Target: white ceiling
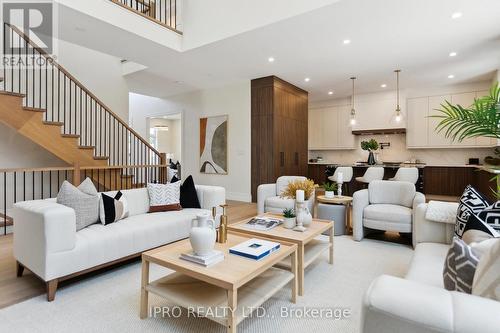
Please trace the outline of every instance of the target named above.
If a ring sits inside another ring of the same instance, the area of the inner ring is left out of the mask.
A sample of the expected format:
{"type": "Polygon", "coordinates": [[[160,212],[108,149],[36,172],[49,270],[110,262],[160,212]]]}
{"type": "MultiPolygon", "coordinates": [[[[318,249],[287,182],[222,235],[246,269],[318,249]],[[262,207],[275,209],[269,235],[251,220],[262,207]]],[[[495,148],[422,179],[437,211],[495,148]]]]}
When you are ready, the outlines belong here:
{"type": "Polygon", "coordinates": [[[209,88],[270,75],[276,75],[310,92],[310,100],[344,97],[350,94],[350,76],[357,76],[357,91],[361,93],[381,91],[380,85],[385,82],[390,90],[395,88],[394,69],[401,68],[401,88],[412,88],[480,81],[491,78],[500,65],[500,0],[344,0],[317,10],[181,53],[139,38],[110,27],[104,30],[106,24],[66,11],[62,25],[62,38],[126,59],[145,65],[148,69],[127,76],[131,91],[154,96],[163,97],[194,90],[209,88]],[[455,12],[463,12],[462,18],[453,20],[450,15],[455,12]],[[456,57],[448,57],[451,51],[459,53],[456,57]],[[271,56],[276,59],[273,64],[266,60],[271,56]],[[349,46],[342,43],[345,39],[351,39],[349,46]],[[310,83],[304,82],[304,77],[311,77],[310,83]],[[448,79],[448,74],[453,74],[455,79],[448,79]],[[330,96],[326,93],[332,90],[336,93],[330,96]]]}

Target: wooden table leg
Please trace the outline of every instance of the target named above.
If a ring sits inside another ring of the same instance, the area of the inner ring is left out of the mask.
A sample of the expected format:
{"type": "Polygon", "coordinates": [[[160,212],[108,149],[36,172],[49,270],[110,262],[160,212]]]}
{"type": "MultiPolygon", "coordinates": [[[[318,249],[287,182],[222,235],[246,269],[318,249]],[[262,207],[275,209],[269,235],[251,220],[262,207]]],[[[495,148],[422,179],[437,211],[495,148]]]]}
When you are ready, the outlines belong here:
{"type": "Polygon", "coordinates": [[[345,216],[346,228],[347,234],[352,234],[351,219],[351,207],[350,203],[347,203],[345,206],[345,216]]]}
{"type": "Polygon", "coordinates": [[[330,245],[329,254],[329,264],[333,265],[334,257],[334,246],[333,248],[334,240],[334,231],[333,224],[330,232],[329,241],[330,245]]]}
{"type": "Polygon", "coordinates": [[[298,281],[297,262],[297,251],[294,251],[291,255],[291,271],[294,276],[294,277],[291,283],[292,283],[292,303],[296,304],[297,298],[298,281]]]}
{"type": "Polygon", "coordinates": [[[235,311],[237,307],[237,291],[238,290],[235,289],[231,290],[227,290],[228,306],[229,308],[228,313],[228,323],[227,332],[230,333],[236,333],[237,329],[236,328],[236,322],[235,311]]]}
{"type": "Polygon", "coordinates": [[[149,282],[149,269],[150,265],[149,261],[143,259],[142,262],[142,269],[141,290],[141,295],[140,314],[140,318],[143,319],[147,318],[148,314],[148,292],[146,289],[146,287],[149,282]]]}
{"type": "Polygon", "coordinates": [[[303,296],[304,294],[304,269],[305,271],[304,262],[304,244],[299,244],[298,247],[298,282],[299,288],[298,292],[299,296],[303,296]]]}

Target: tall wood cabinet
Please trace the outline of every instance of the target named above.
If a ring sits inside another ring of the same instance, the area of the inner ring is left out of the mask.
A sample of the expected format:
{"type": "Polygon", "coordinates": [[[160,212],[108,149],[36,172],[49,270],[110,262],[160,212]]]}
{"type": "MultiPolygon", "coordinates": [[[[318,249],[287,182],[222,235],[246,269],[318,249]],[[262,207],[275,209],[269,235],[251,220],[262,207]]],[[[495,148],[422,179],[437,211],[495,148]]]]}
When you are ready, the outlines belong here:
{"type": "Polygon", "coordinates": [[[257,185],[268,183],[274,183],[279,176],[286,175],[294,175],[307,176],[308,146],[308,92],[301,89],[275,76],[271,76],[252,80],[251,85],[251,116],[252,168],[251,181],[253,202],[257,200],[257,185]]]}

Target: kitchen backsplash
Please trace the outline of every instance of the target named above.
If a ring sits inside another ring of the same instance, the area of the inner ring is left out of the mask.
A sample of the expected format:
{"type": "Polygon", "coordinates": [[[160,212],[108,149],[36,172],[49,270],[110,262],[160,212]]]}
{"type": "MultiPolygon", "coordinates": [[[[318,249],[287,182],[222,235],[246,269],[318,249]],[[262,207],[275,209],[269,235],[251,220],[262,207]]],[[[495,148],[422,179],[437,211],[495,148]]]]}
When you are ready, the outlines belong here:
{"type": "Polygon", "coordinates": [[[360,141],[367,140],[373,138],[380,143],[390,143],[390,147],[377,150],[379,158],[382,162],[402,162],[413,159],[416,159],[429,165],[463,165],[468,163],[469,158],[478,158],[482,162],[486,156],[490,156],[494,155],[494,148],[473,148],[469,149],[465,148],[441,149],[406,149],[406,136],[403,134],[393,134],[389,135],[378,135],[356,136],[356,150],[335,150],[309,151],[309,159],[321,156],[326,163],[350,164],[357,161],[366,161],[369,153],[360,149],[360,141]]]}

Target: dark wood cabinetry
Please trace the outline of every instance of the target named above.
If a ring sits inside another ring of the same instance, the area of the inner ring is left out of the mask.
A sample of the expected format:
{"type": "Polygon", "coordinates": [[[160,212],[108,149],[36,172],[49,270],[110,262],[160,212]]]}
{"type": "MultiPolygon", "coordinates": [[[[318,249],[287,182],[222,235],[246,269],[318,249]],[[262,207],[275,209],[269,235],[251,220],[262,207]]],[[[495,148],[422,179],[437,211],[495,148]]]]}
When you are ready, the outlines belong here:
{"type": "Polygon", "coordinates": [[[251,115],[252,167],[251,183],[252,187],[252,200],[256,201],[256,193],[258,185],[266,183],[274,183],[279,176],[286,175],[299,175],[306,176],[308,171],[307,167],[308,151],[308,93],[293,85],[274,76],[251,80],[251,115]]]}

